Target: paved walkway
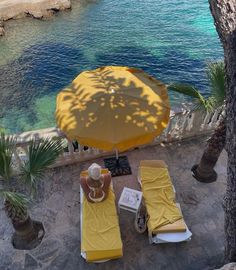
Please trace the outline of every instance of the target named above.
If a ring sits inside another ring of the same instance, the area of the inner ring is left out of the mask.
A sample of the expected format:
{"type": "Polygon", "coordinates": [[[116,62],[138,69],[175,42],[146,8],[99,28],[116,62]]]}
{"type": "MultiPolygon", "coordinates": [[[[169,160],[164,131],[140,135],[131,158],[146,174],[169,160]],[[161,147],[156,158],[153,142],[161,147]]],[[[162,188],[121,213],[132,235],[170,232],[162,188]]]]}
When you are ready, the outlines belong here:
{"type": "MultiPolygon", "coordinates": [[[[80,213],[79,190],[79,175],[81,170],[87,168],[91,163],[78,164],[50,170],[47,178],[41,185],[39,198],[30,211],[33,218],[43,222],[46,230],[46,234],[40,246],[30,251],[21,251],[13,249],[10,243],[12,229],[3,211],[0,211],[0,270],[42,269],[59,270],[91,270],[95,269],[108,270],[134,270],[154,269],[181,270],[194,270],[213,269],[220,265],[223,257],[224,249],[224,240],[222,199],[226,183],[226,153],[223,152],[217,165],[216,169],[219,175],[217,182],[210,184],[203,184],[196,181],[192,178],[190,171],[191,166],[198,161],[203,151],[205,143],[205,138],[162,146],[154,146],[135,150],[127,154],[133,171],[132,175],[113,178],[115,192],[118,199],[124,186],[138,189],[137,176],[139,161],[143,159],[163,159],[169,165],[169,169],[185,219],[193,234],[192,241],[183,243],[173,244],[149,245],[147,234],[141,235],[137,234],[133,226],[134,214],[130,212],[122,210],[119,217],[124,251],[123,258],[100,264],[88,264],[80,256],[80,213]]],[[[95,160],[103,166],[103,159],[95,160]]]]}

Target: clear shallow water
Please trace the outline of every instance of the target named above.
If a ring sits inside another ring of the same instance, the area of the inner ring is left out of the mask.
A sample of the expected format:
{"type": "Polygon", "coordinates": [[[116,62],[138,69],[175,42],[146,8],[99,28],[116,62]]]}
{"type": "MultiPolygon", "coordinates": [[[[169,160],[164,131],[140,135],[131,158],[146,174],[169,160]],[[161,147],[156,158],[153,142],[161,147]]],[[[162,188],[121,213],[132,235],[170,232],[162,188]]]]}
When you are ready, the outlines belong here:
{"type": "MultiPolygon", "coordinates": [[[[0,39],[0,126],[4,127],[11,132],[21,132],[26,130],[43,128],[55,125],[54,115],[56,94],[64,87],[70,83],[77,74],[86,69],[91,69],[104,65],[124,65],[137,67],[142,69],[166,83],[175,82],[181,82],[193,84],[201,90],[203,94],[208,94],[208,87],[205,72],[206,62],[218,60],[223,57],[223,52],[214,27],[207,0],[190,1],[186,0],[161,0],[157,1],[149,0],[101,0],[96,3],[81,6],[74,1],[72,11],[62,12],[48,21],[25,19],[18,21],[9,21],[6,25],[7,37],[0,39]]],[[[170,94],[172,107],[177,107],[183,101],[183,97],[170,94]]]]}

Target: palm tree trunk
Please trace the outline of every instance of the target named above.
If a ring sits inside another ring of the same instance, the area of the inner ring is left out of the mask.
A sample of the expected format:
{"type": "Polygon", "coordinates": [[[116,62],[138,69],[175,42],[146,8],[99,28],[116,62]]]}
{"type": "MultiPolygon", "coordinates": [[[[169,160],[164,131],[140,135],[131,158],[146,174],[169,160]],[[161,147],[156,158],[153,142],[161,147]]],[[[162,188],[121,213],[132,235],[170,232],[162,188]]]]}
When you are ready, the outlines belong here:
{"type": "Polygon", "coordinates": [[[13,246],[17,249],[24,250],[30,250],[38,246],[41,242],[44,236],[45,232],[42,223],[31,219],[29,215],[26,220],[21,223],[13,223],[13,226],[15,230],[15,233],[13,234],[12,241],[13,246]]]}
{"type": "Polygon", "coordinates": [[[12,243],[15,248],[18,249],[28,250],[36,247],[41,241],[44,235],[44,229],[42,223],[32,220],[28,214],[26,209],[23,210],[17,209],[8,201],[6,200],[4,204],[4,208],[7,216],[10,218],[15,231],[12,238],[12,243]]]}
{"type": "Polygon", "coordinates": [[[12,221],[13,226],[15,230],[15,235],[16,233],[17,238],[21,238],[21,240],[26,242],[29,243],[34,240],[37,236],[37,234],[34,228],[33,223],[30,217],[31,216],[27,216],[26,220],[25,220],[21,222],[16,222],[12,221]]]}
{"type": "Polygon", "coordinates": [[[216,164],[221,153],[225,146],[226,134],[226,127],[225,118],[222,118],[222,119],[219,124],[216,128],[213,134],[209,140],[206,149],[205,149],[199,164],[193,166],[192,169],[193,175],[197,180],[201,182],[208,183],[216,181],[217,177],[217,173],[215,172],[214,167],[216,164]]]}
{"type": "Polygon", "coordinates": [[[215,23],[216,29],[221,40],[224,50],[226,73],[226,122],[226,150],[228,154],[227,179],[227,184],[226,193],[224,199],[225,221],[225,232],[226,236],[225,255],[226,262],[231,262],[236,261],[236,120],[235,122],[236,116],[236,15],[235,17],[236,9],[236,0],[209,0],[211,10],[215,23]]]}

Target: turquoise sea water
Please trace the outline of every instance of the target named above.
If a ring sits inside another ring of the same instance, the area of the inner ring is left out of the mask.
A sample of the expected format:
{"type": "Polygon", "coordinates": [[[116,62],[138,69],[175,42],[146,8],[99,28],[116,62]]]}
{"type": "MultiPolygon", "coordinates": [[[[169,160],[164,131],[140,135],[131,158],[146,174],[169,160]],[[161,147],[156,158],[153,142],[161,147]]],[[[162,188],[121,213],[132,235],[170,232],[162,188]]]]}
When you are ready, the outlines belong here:
{"type": "MultiPolygon", "coordinates": [[[[21,132],[26,130],[43,128],[55,125],[54,115],[56,94],[64,87],[70,83],[77,74],[86,69],[92,69],[104,65],[124,65],[137,67],[142,69],[166,83],[175,82],[181,82],[193,84],[201,90],[203,94],[208,94],[208,87],[205,72],[207,62],[222,59],[223,53],[211,16],[207,0],[190,1],[186,0],[161,0],[157,1],[149,0],[100,0],[96,2],[81,6],[74,0],[72,10],[58,14],[50,20],[42,21],[27,18],[19,21],[9,21],[6,25],[6,37],[0,39],[0,125],[12,132],[21,132]]],[[[172,106],[177,108],[184,99],[171,93],[170,97],[172,106]]]]}

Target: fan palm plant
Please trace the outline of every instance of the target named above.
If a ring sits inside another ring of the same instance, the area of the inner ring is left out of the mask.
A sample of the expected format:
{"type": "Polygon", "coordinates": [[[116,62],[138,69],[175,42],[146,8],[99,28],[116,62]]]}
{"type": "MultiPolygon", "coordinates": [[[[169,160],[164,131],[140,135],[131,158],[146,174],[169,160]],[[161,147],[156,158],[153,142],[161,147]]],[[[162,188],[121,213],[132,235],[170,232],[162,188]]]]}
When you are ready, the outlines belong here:
{"type": "MultiPolygon", "coordinates": [[[[207,76],[209,81],[211,93],[210,97],[206,98],[201,95],[200,91],[193,87],[194,86],[179,84],[172,84],[167,87],[171,90],[189,96],[194,99],[195,103],[194,109],[197,110],[201,109],[208,112],[212,112],[218,108],[222,106],[223,108],[226,95],[225,82],[225,70],[224,63],[220,61],[215,63],[210,63],[207,68],[207,76]]],[[[217,178],[217,174],[214,169],[214,167],[225,145],[226,135],[226,127],[224,109],[222,109],[222,113],[220,122],[209,140],[199,163],[193,166],[191,170],[192,170],[193,175],[198,181],[208,183],[215,181],[217,178]]]]}
{"type": "Polygon", "coordinates": [[[62,146],[60,141],[46,139],[39,141],[34,140],[30,142],[27,150],[28,154],[27,161],[24,161],[20,167],[20,173],[18,177],[14,176],[13,167],[13,156],[16,146],[16,139],[11,136],[7,136],[3,133],[1,133],[0,138],[0,175],[2,179],[1,183],[0,194],[4,199],[4,209],[7,216],[11,219],[15,232],[12,239],[14,247],[22,249],[30,249],[36,246],[39,242],[39,232],[42,228],[39,222],[31,220],[31,219],[27,211],[27,204],[29,200],[26,195],[16,192],[16,187],[14,186],[15,180],[20,181],[29,187],[30,194],[35,193],[37,181],[43,177],[47,168],[54,163],[56,159],[62,151],[62,146]]]}

